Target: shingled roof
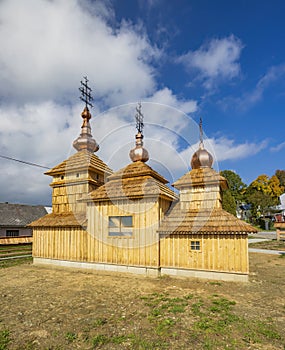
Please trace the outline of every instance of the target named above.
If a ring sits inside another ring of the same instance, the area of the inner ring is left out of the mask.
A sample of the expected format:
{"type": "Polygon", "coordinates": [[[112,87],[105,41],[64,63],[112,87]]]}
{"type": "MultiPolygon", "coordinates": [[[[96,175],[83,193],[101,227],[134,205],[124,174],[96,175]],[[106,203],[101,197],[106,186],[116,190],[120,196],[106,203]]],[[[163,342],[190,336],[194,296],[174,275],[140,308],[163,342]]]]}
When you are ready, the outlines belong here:
{"type": "Polygon", "coordinates": [[[38,205],[37,206],[18,204],[4,203],[0,203],[0,227],[24,227],[34,221],[47,214],[47,212],[44,206],[38,205]]]}
{"type": "Polygon", "coordinates": [[[112,174],[112,170],[96,155],[92,153],[87,150],[82,150],[77,152],[64,161],[46,172],[44,173],[47,175],[51,175],[51,176],[64,174],[64,173],[72,171],[88,169],[89,170],[100,171],[108,176],[108,175],[112,174]]]}
{"type": "Polygon", "coordinates": [[[220,208],[206,209],[190,209],[186,210],[182,210],[178,201],[170,210],[162,221],[158,230],[162,234],[203,234],[207,233],[216,234],[229,234],[236,233],[245,234],[257,232],[255,228],[241,220],[238,219],[233,215],[220,208]]]}
{"type": "Polygon", "coordinates": [[[118,199],[133,199],[147,197],[159,196],[173,200],[177,198],[176,194],[166,186],[167,180],[142,161],[138,161],[130,164],[124,168],[113,174],[108,177],[108,182],[104,185],[89,194],[87,201],[94,201],[118,199]]]}
{"type": "Polygon", "coordinates": [[[33,222],[28,226],[32,227],[72,227],[85,226],[87,222],[85,213],[78,213],[74,214],[70,212],[66,212],[68,213],[62,213],[58,214],[52,213],[45,216],[33,222]]]}
{"type": "Polygon", "coordinates": [[[219,183],[222,188],[224,189],[228,188],[226,179],[213,169],[208,167],[203,167],[205,168],[201,168],[193,169],[184,175],[179,179],[175,182],[173,184],[174,187],[179,189],[184,187],[195,186],[205,186],[213,184],[219,183]]]}
{"type": "Polygon", "coordinates": [[[219,234],[223,233],[226,234],[236,233],[245,234],[257,232],[255,228],[241,220],[238,219],[233,215],[220,208],[206,209],[181,209],[180,202],[177,202],[169,211],[161,223],[158,232],[165,234],[206,234],[204,233],[219,234]]]}

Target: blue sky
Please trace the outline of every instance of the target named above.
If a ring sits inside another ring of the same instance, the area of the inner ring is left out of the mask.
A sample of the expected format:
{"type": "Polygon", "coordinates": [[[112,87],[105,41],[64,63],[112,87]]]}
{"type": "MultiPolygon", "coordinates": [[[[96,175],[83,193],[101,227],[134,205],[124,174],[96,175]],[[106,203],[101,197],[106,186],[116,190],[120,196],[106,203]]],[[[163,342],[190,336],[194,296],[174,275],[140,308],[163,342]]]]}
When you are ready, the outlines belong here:
{"type": "MultiPolygon", "coordinates": [[[[136,102],[142,101],[145,124],[145,145],[150,154],[150,165],[165,175],[172,182],[188,170],[191,156],[198,145],[198,118],[203,117],[206,147],[216,156],[216,170],[232,169],[248,184],[261,174],[273,175],[276,169],[285,169],[285,136],[283,127],[285,104],[285,54],[284,1],[241,1],[127,0],[105,1],[72,0],[66,1],[28,0],[24,3],[13,0],[3,0],[0,4],[0,129],[0,148],[3,155],[52,167],[73,153],[71,145],[80,132],[82,104],[78,98],[79,81],[87,74],[94,92],[95,107],[92,111],[92,132],[101,147],[98,156],[116,170],[128,164],[128,150],[134,146],[134,120],[136,102]]],[[[37,204],[50,204],[49,177],[42,175],[44,170],[1,159],[0,201],[37,204]]]]}

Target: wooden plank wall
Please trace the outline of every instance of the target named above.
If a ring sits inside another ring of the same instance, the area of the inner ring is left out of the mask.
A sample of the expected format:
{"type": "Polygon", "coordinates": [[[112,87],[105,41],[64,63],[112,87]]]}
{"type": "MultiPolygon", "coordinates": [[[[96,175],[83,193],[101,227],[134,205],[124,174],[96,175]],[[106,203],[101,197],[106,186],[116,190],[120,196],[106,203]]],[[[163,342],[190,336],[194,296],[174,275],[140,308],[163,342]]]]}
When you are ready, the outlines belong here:
{"type": "Polygon", "coordinates": [[[191,269],[217,271],[244,273],[248,273],[248,243],[246,235],[230,234],[225,234],[213,235],[209,234],[201,235],[184,235],[174,235],[161,239],[160,249],[161,253],[160,262],[161,267],[187,268],[191,269]],[[201,251],[191,251],[190,246],[192,241],[200,241],[201,247],[201,251]]]}
{"type": "Polygon", "coordinates": [[[169,207],[169,201],[161,199],[159,202],[149,199],[134,201],[102,202],[88,206],[88,227],[86,231],[81,228],[58,228],[54,227],[38,228],[34,228],[34,233],[33,256],[37,257],[75,261],[82,261],[123,265],[159,267],[159,249],[157,228],[161,217],[169,207]],[[108,216],[120,216],[133,215],[133,237],[108,237],[108,216]]]}
{"type": "Polygon", "coordinates": [[[158,242],[159,236],[157,232],[160,216],[160,209],[157,201],[150,199],[143,199],[132,201],[126,200],[122,201],[102,202],[97,203],[88,207],[88,231],[92,237],[89,244],[94,255],[93,259],[96,261],[117,264],[136,266],[150,266],[155,267],[159,266],[159,251],[158,242]],[[126,216],[133,215],[133,233],[132,237],[108,237],[108,216],[126,216]],[[93,247],[92,238],[95,243],[95,247],[93,247]]]}

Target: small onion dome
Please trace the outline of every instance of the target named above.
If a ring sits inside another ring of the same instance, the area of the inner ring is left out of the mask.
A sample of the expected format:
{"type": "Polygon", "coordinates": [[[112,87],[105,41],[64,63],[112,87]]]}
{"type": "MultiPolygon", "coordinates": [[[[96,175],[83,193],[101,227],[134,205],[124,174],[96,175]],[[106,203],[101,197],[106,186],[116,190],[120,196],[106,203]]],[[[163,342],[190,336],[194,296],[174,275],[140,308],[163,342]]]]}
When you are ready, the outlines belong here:
{"type": "Polygon", "coordinates": [[[213,158],[211,154],[205,149],[203,143],[201,142],[198,150],[194,153],[192,157],[191,164],[192,169],[195,169],[207,167],[211,168],[213,163],[213,158]]]}
{"type": "Polygon", "coordinates": [[[148,151],[144,148],[143,147],[143,136],[140,132],[136,134],[136,147],[130,151],[129,155],[132,161],[135,162],[139,161],[146,162],[150,159],[149,158],[148,151]]]}
{"type": "Polygon", "coordinates": [[[83,123],[81,129],[81,133],[79,137],[73,142],[73,146],[77,151],[86,150],[93,153],[94,152],[98,151],[99,147],[99,146],[95,140],[92,136],[91,131],[91,127],[89,121],[91,118],[91,114],[89,111],[88,107],[86,106],[81,114],[81,115],[83,119],[83,123]]]}

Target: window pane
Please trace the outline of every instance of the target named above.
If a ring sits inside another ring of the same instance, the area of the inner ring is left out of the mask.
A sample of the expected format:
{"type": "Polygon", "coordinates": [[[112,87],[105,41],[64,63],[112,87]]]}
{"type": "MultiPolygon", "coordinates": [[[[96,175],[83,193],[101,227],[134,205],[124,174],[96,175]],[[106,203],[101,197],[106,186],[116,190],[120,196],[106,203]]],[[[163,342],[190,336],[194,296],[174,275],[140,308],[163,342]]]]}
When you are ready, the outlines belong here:
{"type": "Polygon", "coordinates": [[[116,216],[110,216],[109,219],[109,227],[115,227],[119,228],[120,226],[120,217],[116,216]]]}
{"type": "Polygon", "coordinates": [[[200,241],[191,241],[190,246],[192,251],[193,250],[200,250],[200,241]]]}
{"type": "Polygon", "coordinates": [[[132,229],[125,229],[122,231],[118,231],[117,228],[109,228],[109,236],[112,237],[131,237],[132,235],[132,229]]]}
{"type": "Polygon", "coordinates": [[[109,236],[114,237],[131,237],[132,235],[132,228],[133,230],[132,223],[132,216],[110,216],[109,219],[109,236]]]}
{"type": "Polygon", "coordinates": [[[6,236],[9,237],[18,237],[19,235],[19,230],[7,230],[6,232],[6,236]]]}
{"type": "Polygon", "coordinates": [[[124,236],[124,234],[120,232],[116,231],[110,231],[109,229],[109,236],[113,237],[120,236],[124,236]]]}
{"type": "Polygon", "coordinates": [[[132,221],[132,216],[122,216],[121,219],[121,226],[124,227],[131,227],[133,226],[132,221]]]}

